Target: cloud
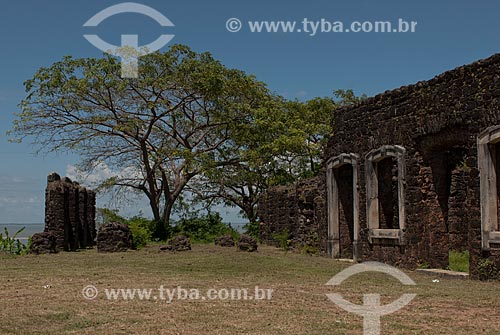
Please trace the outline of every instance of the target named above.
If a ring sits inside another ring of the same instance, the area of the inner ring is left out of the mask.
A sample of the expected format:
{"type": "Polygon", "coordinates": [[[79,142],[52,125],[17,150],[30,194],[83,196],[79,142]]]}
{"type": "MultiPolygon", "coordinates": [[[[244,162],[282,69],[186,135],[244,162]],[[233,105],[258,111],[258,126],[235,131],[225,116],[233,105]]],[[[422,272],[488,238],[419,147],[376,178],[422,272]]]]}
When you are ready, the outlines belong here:
{"type": "Polygon", "coordinates": [[[66,176],[75,181],[77,181],[83,184],[91,185],[95,185],[116,175],[106,164],[101,162],[97,164],[95,168],[91,174],[87,174],[87,173],[79,169],[77,166],[69,164],[66,167],[66,176]]]}
{"type": "Polygon", "coordinates": [[[108,179],[113,177],[124,178],[132,178],[137,179],[142,178],[141,173],[134,167],[123,167],[121,170],[117,171],[112,170],[107,164],[103,162],[98,162],[90,174],[81,170],[75,165],[69,164],[66,167],[66,176],[73,180],[85,185],[92,187],[95,187],[104,181],[108,179]]]}

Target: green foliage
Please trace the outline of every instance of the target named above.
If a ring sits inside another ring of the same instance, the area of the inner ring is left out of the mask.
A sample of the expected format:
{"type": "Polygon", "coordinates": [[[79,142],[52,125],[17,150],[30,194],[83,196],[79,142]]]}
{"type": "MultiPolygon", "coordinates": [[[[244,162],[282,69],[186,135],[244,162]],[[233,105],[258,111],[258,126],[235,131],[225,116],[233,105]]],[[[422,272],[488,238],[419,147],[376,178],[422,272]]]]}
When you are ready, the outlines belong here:
{"type": "Polygon", "coordinates": [[[424,261],[425,262],[418,263],[417,268],[420,269],[428,269],[430,268],[430,264],[429,263],[424,261]]]}
{"type": "Polygon", "coordinates": [[[301,253],[306,254],[318,254],[319,252],[319,247],[318,249],[319,241],[319,236],[317,232],[313,231],[311,232],[310,232],[306,235],[306,239],[301,247],[301,253]]]}
{"type": "Polygon", "coordinates": [[[40,68],[31,79],[25,82],[26,96],[20,103],[21,112],[17,114],[10,132],[13,142],[29,137],[40,152],[70,151],[75,153],[83,160],[79,166],[83,172],[90,173],[100,164],[104,164],[115,174],[99,185],[99,190],[119,192],[123,197],[133,192],[142,193],[148,198],[152,214],[157,224],[156,235],[164,239],[167,232],[173,205],[188,183],[208,170],[238,163],[241,159],[241,149],[253,143],[247,139],[254,131],[257,114],[271,113],[271,103],[276,97],[262,82],[240,70],[228,68],[207,53],[198,53],[183,45],[173,45],[165,52],[155,52],[139,58],[139,78],[122,78],[120,62],[114,57],[106,54],[100,58],[86,58],[76,59],[69,56],[47,67],[40,68]]]}
{"type": "Polygon", "coordinates": [[[467,160],[465,159],[463,159],[456,167],[467,173],[469,173],[471,171],[472,167],[468,166],[467,160]]]}
{"type": "Polygon", "coordinates": [[[271,237],[278,242],[278,246],[283,250],[285,251],[289,251],[291,247],[291,243],[290,234],[288,230],[289,229],[285,229],[281,231],[276,233],[271,234],[271,237]]]}
{"type": "Polygon", "coordinates": [[[462,272],[469,272],[469,262],[470,258],[469,253],[468,251],[449,251],[449,269],[453,271],[462,272]]]}
{"type": "Polygon", "coordinates": [[[482,259],[478,262],[477,267],[478,275],[480,280],[500,279],[500,268],[498,268],[492,260],[488,259],[482,259]]]}
{"type": "Polygon", "coordinates": [[[258,221],[250,221],[243,226],[245,234],[246,234],[255,238],[258,240],[259,238],[259,225],[260,225],[258,221]]]}
{"type": "Polygon", "coordinates": [[[236,238],[240,235],[229,225],[223,222],[219,213],[209,213],[204,216],[185,218],[180,220],[174,224],[170,232],[170,236],[180,235],[181,234],[185,235],[195,242],[213,242],[215,238],[224,235],[229,234],[236,238]]]}
{"type": "Polygon", "coordinates": [[[151,241],[152,237],[152,232],[154,228],[154,221],[143,218],[136,216],[134,216],[126,222],[132,234],[133,238],[134,248],[139,249],[147,245],[147,243],[151,241]]]}
{"type": "Polygon", "coordinates": [[[252,122],[242,127],[241,135],[236,142],[239,146],[239,162],[230,166],[223,166],[205,171],[202,178],[197,180],[198,184],[192,187],[198,201],[212,202],[216,201],[229,206],[236,206],[241,209],[241,213],[249,222],[245,228],[247,233],[254,237],[258,238],[257,205],[261,196],[269,186],[290,184],[299,180],[315,176],[319,173],[323,149],[332,130],[334,112],[336,108],[360,101],[354,94],[352,90],[334,92],[336,99],[328,97],[316,98],[303,102],[297,100],[291,101],[278,97],[266,101],[265,108],[255,109],[252,122]]]}
{"type": "Polygon", "coordinates": [[[301,249],[301,253],[304,254],[315,255],[319,254],[319,248],[315,246],[307,245],[303,245],[301,249]]]}
{"type": "Polygon", "coordinates": [[[333,91],[333,94],[335,98],[334,100],[338,105],[342,107],[357,104],[367,99],[367,97],[364,93],[360,96],[356,96],[353,90],[351,89],[338,89],[333,91]]]}
{"type": "Polygon", "coordinates": [[[20,255],[26,255],[29,250],[29,246],[31,242],[31,238],[26,246],[16,238],[17,236],[24,231],[25,227],[20,229],[11,237],[9,234],[7,227],[5,227],[4,232],[5,236],[0,232],[0,252],[3,252],[11,254],[20,255]]]}

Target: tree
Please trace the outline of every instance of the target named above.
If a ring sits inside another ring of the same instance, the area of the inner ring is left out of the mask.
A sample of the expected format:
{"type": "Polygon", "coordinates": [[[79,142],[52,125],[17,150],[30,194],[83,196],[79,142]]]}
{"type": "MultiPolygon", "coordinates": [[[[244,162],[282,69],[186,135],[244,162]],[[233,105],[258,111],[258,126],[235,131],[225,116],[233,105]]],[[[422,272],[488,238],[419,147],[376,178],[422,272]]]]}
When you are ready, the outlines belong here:
{"type": "Polygon", "coordinates": [[[45,152],[68,150],[79,154],[82,160],[80,167],[90,174],[96,165],[104,163],[114,170],[127,171],[108,179],[100,185],[101,189],[125,188],[143,193],[149,201],[153,217],[157,222],[156,237],[165,237],[165,230],[168,226],[173,205],[189,182],[196,176],[214,168],[233,165],[239,162],[240,143],[253,123],[255,112],[265,108],[266,103],[273,98],[265,85],[241,71],[225,67],[208,53],[197,54],[185,46],[177,45],[165,53],[154,53],[140,58],[139,77],[135,79],[120,78],[120,65],[116,59],[107,55],[102,58],[75,59],[67,57],[47,68],[42,68],[25,84],[27,95],[20,105],[22,110],[15,121],[11,132],[13,139],[19,141],[28,136],[33,137],[38,150],[45,152]]]}
{"type": "Polygon", "coordinates": [[[257,230],[257,205],[261,196],[269,186],[280,184],[288,184],[303,178],[314,176],[319,173],[323,150],[332,131],[334,112],[338,107],[359,102],[361,98],[356,97],[352,90],[338,90],[334,92],[335,98],[326,97],[313,99],[305,102],[275,99],[265,112],[255,114],[255,122],[252,127],[252,131],[246,136],[247,142],[240,147],[241,160],[239,164],[228,167],[212,169],[200,176],[191,191],[196,194],[199,201],[220,202],[226,205],[239,207],[243,215],[249,221],[246,227],[248,231],[255,234],[257,230]]]}

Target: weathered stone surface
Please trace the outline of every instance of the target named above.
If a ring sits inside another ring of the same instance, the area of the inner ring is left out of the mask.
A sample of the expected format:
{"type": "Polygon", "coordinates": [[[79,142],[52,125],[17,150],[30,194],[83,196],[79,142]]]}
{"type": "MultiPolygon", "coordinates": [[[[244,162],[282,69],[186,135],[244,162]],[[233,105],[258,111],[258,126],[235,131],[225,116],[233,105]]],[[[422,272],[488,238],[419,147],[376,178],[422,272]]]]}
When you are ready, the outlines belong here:
{"type": "Polygon", "coordinates": [[[237,243],[239,250],[251,252],[257,251],[258,246],[257,243],[256,239],[248,235],[242,234],[239,239],[237,243]]]}
{"type": "Polygon", "coordinates": [[[50,232],[42,232],[34,234],[31,238],[31,241],[29,253],[34,254],[55,253],[57,252],[56,245],[56,239],[55,235],[50,232]]]}
{"type": "Polygon", "coordinates": [[[235,246],[235,242],[233,237],[230,235],[222,235],[224,236],[217,237],[215,240],[215,245],[221,246],[224,247],[233,247],[235,246]]]}
{"type": "Polygon", "coordinates": [[[258,209],[260,221],[260,240],[265,243],[270,245],[279,246],[279,242],[276,240],[275,235],[280,235],[287,231],[291,248],[300,250],[306,248],[309,250],[319,250],[326,251],[327,237],[326,214],[326,191],[317,186],[322,183],[321,178],[313,178],[290,186],[280,186],[272,188],[264,195],[259,203],[258,209]]]}
{"type": "MultiPolygon", "coordinates": [[[[480,178],[478,171],[478,135],[491,126],[500,125],[500,53],[487,59],[446,72],[430,80],[383,93],[354,105],[336,110],[333,131],[325,150],[323,166],[319,176],[287,187],[280,186],[269,189],[259,202],[260,238],[266,243],[277,245],[273,235],[288,229],[294,247],[305,245],[311,234],[317,233],[318,237],[315,243],[325,255],[328,251],[328,225],[326,203],[327,182],[326,178],[327,160],[343,154],[354,154],[358,156],[359,226],[358,244],[360,260],[375,260],[413,269],[420,263],[427,263],[432,267],[443,268],[448,265],[449,250],[468,250],[470,255],[470,273],[472,278],[478,278],[486,273],[498,273],[490,268],[500,269],[500,244],[493,243],[491,248],[485,248],[482,240],[480,178]],[[370,228],[367,216],[367,202],[375,200],[367,196],[367,156],[371,151],[387,146],[402,146],[405,150],[403,165],[405,169],[403,207],[396,207],[395,194],[400,191],[393,185],[399,175],[399,166],[383,166],[385,162],[374,161],[383,171],[376,172],[379,183],[379,228],[399,229],[399,220],[396,213],[404,208],[404,229],[400,230],[398,239],[383,238],[370,241],[370,228]]],[[[352,242],[352,205],[347,201],[351,196],[350,182],[346,182],[338,200],[343,204],[338,208],[340,256],[344,257],[351,253],[349,246],[352,242]]],[[[353,178],[345,172],[340,180],[353,178]]]]}
{"type": "Polygon", "coordinates": [[[97,235],[97,252],[120,252],[128,250],[133,248],[133,240],[131,232],[129,228],[126,224],[115,222],[111,222],[100,227],[99,231],[97,235]]]}
{"type": "Polygon", "coordinates": [[[187,237],[183,235],[178,235],[168,241],[167,246],[168,250],[175,251],[186,251],[191,250],[191,243],[188,237],[187,237]]]}
{"type": "Polygon", "coordinates": [[[56,173],[51,173],[47,178],[47,182],[45,206],[45,232],[51,232],[55,237],[56,248],[59,250],[71,251],[81,248],[91,247],[95,245],[96,230],[95,225],[95,193],[83,187],[66,177],[62,178],[56,173]]]}

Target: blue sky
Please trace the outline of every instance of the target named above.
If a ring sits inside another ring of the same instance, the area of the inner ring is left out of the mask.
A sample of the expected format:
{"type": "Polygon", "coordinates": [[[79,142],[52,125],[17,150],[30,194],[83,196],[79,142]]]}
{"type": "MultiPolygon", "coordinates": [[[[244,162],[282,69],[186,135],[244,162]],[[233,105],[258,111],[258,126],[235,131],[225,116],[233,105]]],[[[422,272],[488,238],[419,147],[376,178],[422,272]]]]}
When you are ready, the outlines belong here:
{"type": "MultiPolygon", "coordinates": [[[[65,153],[45,157],[33,155],[33,149],[28,142],[21,144],[8,143],[5,133],[10,128],[17,105],[24,95],[23,82],[31,77],[38,68],[49,65],[67,55],[78,57],[99,57],[102,53],[83,38],[83,34],[94,33],[110,43],[119,44],[121,34],[138,34],[140,44],[149,43],[163,33],[174,34],[172,42],[186,44],[198,52],[209,51],[227,66],[241,69],[267,83],[272,90],[289,98],[309,99],[318,96],[330,96],[334,89],[351,88],[358,94],[374,95],[401,86],[429,79],[446,70],[489,56],[500,51],[500,4],[496,1],[479,1],[450,0],[442,1],[362,0],[260,1],[163,1],[145,0],[136,2],[156,8],[172,21],[176,27],[163,28],[150,18],[137,14],[121,14],[108,19],[95,28],[86,28],[82,26],[88,19],[101,10],[120,1],[17,0],[0,3],[0,224],[8,222],[26,223],[43,222],[44,212],[44,191],[46,175],[53,170],[65,176],[78,161],[78,157],[65,153]],[[312,21],[323,18],[330,21],[387,21],[396,22],[399,18],[418,22],[416,33],[323,33],[312,36],[302,33],[251,33],[245,25],[249,21],[275,20],[301,21],[305,18],[312,21]],[[226,21],[234,16],[245,24],[241,32],[233,33],[226,31],[226,21]]],[[[148,215],[148,207],[141,203],[126,208],[125,214],[131,214],[141,209],[148,215]]],[[[229,221],[242,221],[233,213],[225,214],[229,221]]],[[[102,198],[98,205],[106,205],[102,198]]]]}

